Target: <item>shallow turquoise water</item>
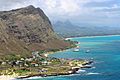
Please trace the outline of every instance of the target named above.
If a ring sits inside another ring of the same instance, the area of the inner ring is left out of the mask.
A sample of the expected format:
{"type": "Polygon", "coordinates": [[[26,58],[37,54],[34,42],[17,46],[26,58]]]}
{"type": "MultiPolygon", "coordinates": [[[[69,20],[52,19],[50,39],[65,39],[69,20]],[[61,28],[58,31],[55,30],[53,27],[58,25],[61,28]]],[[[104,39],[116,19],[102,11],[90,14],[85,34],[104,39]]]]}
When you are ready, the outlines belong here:
{"type": "Polygon", "coordinates": [[[71,40],[79,41],[81,43],[80,46],[80,52],[73,52],[73,50],[71,49],[63,52],[59,52],[55,54],[49,55],[51,56],[59,58],[74,58],[89,59],[93,58],[94,62],[95,63],[91,66],[95,66],[93,68],[89,69],[83,69],[85,70],[84,72],[80,72],[77,74],[66,76],[52,77],[44,78],[40,78],[26,79],[29,80],[120,80],[120,36],[106,36],[102,37],[103,36],[99,37],[86,37],[78,38],[74,38],[71,40]],[[89,48],[90,52],[91,53],[85,53],[89,48]]]}

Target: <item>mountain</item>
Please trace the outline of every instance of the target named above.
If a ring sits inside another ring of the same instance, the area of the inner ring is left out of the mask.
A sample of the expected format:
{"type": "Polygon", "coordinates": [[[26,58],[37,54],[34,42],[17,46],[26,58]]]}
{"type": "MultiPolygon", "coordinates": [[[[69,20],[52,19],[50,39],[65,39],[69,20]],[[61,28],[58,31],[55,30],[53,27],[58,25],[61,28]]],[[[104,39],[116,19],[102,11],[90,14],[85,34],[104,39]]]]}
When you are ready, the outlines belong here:
{"type": "Polygon", "coordinates": [[[32,51],[46,50],[55,49],[66,48],[64,47],[70,46],[70,44],[66,42],[65,42],[55,34],[50,21],[48,18],[40,8],[35,8],[35,7],[31,5],[23,8],[7,11],[1,11],[0,14],[0,56],[14,55],[23,56],[30,56],[32,51]]]}
{"type": "Polygon", "coordinates": [[[54,23],[53,22],[53,27],[54,29],[60,36],[67,37],[69,36],[70,37],[75,35],[79,33],[78,32],[79,27],[75,25],[74,25],[68,20],[64,22],[60,21],[58,21],[54,23]]]}
{"type": "Polygon", "coordinates": [[[58,34],[63,37],[75,37],[80,36],[78,37],[83,36],[95,36],[110,35],[119,35],[120,33],[120,27],[114,27],[106,26],[96,25],[98,26],[94,25],[84,24],[77,25],[72,23],[71,21],[67,20],[65,21],[57,21],[53,23],[54,26],[53,27],[54,29],[57,33],[58,34]]]}

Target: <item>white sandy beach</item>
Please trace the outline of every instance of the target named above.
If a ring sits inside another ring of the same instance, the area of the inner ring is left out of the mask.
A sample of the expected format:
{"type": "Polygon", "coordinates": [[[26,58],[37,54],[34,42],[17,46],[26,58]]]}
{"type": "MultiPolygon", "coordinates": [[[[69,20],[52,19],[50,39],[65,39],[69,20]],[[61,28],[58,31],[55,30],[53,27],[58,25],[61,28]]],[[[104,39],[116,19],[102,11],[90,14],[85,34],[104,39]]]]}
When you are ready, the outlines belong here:
{"type": "Polygon", "coordinates": [[[12,76],[6,75],[2,75],[1,77],[0,75],[0,80],[11,80],[16,79],[12,76]]]}
{"type": "Polygon", "coordinates": [[[16,76],[17,77],[19,76],[16,74],[12,74],[14,75],[2,75],[0,76],[0,80],[15,80],[16,76]]]}

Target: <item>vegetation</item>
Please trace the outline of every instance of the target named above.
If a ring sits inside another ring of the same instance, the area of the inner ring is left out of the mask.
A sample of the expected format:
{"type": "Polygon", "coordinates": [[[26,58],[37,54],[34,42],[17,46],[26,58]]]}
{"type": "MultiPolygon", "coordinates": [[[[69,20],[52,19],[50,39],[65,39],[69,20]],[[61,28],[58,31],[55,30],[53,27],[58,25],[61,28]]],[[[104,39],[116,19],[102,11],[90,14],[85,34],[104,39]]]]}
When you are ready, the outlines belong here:
{"type": "Polygon", "coordinates": [[[83,65],[83,67],[85,63],[89,63],[87,61],[83,60],[76,60],[64,59],[60,59],[52,57],[45,56],[45,54],[48,54],[48,52],[54,52],[63,50],[71,48],[76,47],[76,42],[69,40],[65,40],[65,41],[70,43],[72,45],[69,47],[67,47],[63,49],[56,49],[44,50],[32,52],[32,56],[30,57],[22,57],[19,55],[9,55],[5,57],[0,62],[0,75],[8,75],[17,74],[19,76],[27,76],[42,75],[49,75],[64,74],[70,74],[69,71],[73,71],[73,67],[80,67],[78,68],[82,67],[78,65],[83,65]]]}
{"type": "MultiPolygon", "coordinates": [[[[23,65],[23,66],[14,65],[16,66],[9,68],[7,68],[0,70],[0,75],[1,75],[5,74],[3,75],[8,75],[17,74],[19,76],[28,76],[35,75],[40,74],[38,75],[42,74],[47,75],[62,74],[69,74],[69,70],[70,71],[74,68],[72,67],[77,67],[81,68],[80,67],[79,65],[83,65],[89,62],[85,61],[86,60],[71,60],[52,58],[47,58],[47,63],[42,63],[42,61],[38,63],[38,62],[34,63],[39,65],[37,66],[31,66],[32,63],[30,61],[28,66],[23,65]]],[[[23,63],[26,64],[28,63],[23,63]]]]}

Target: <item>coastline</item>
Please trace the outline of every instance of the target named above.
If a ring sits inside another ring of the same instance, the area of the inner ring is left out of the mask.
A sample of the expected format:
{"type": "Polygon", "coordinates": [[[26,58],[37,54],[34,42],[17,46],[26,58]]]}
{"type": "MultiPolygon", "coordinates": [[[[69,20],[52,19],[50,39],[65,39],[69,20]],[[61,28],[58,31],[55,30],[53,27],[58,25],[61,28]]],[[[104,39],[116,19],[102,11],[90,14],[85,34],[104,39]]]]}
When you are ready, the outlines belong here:
{"type": "Polygon", "coordinates": [[[14,75],[2,75],[0,76],[0,80],[15,80],[17,76],[18,77],[20,77],[16,74],[12,74],[14,75]]]}
{"type": "MultiPolygon", "coordinates": [[[[75,74],[71,74],[69,75],[62,75],[65,76],[70,76],[75,74]]],[[[36,78],[41,78],[42,79],[44,77],[37,77],[36,75],[36,78]]],[[[31,79],[35,77],[34,75],[34,77],[30,77],[31,79]]],[[[55,78],[54,77],[54,76],[50,76],[51,77],[55,78]]],[[[88,75],[91,74],[90,72],[88,75]]],[[[49,75],[48,77],[49,79],[49,75]]],[[[102,67],[102,69],[103,69],[103,68],[102,67]]],[[[96,72],[97,72],[97,71],[96,70],[96,72]]],[[[61,75],[60,74],[60,76],[61,76],[61,75]]],[[[59,76],[58,75],[58,77],[59,77],[59,76]]]]}
{"type": "Polygon", "coordinates": [[[87,68],[92,68],[92,66],[86,66],[92,64],[93,62],[94,61],[89,61],[87,62],[84,64],[82,64],[84,65],[80,67],[79,65],[79,67],[75,67],[71,70],[67,72],[62,73],[61,71],[61,73],[57,73],[56,71],[56,73],[48,74],[38,74],[27,76],[19,76],[16,78],[13,79],[25,79],[34,77],[38,77],[43,78],[48,77],[61,76],[65,76],[69,75],[76,74],[78,70],[79,72],[80,69],[87,68]]]}
{"type": "Polygon", "coordinates": [[[68,71],[69,72],[62,72],[64,73],[60,72],[62,73],[55,72],[57,73],[47,74],[39,74],[41,73],[30,75],[26,76],[28,75],[24,76],[19,76],[19,75],[15,73],[12,75],[2,75],[0,76],[0,80],[15,80],[19,79],[17,80],[21,79],[25,79],[37,77],[38,78],[52,77],[59,76],[66,76],[74,74],[76,74],[78,70],[79,72],[80,69],[87,68],[92,68],[92,66],[86,66],[92,64],[93,62],[94,61],[89,61],[84,64],[82,65],[84,66],[78,67],[73,67],[73,69],[68,71]]]}
{"type": "Polygon", "coordinates": [[[102,35],[98,36],[84,36],[72,37],[65,38],[65,39],[69,39],[72,40],[74,38],[89,38],[94,37],[92,38],[97,37],[105,37],[109,36],[107,37],[114,36],[120,36],[120,35],[102,35]]]}
{"type": "MultiPolygon", "coordinates": [[[[39,77],[37,76],[41,77],[52,76],[65,75],[69,75],[74,73],[65,73],[57,74],[47,75],[43,75],[39,74],[30,76],[19,76],[19,75],[15,73],[11,75],[0,75],[0,80],[11,80],[22,79],[32,77],[37,77],[35,76],[39,77]]],[[[75,48],[73,47],[71,48],[57,51],[54,52],[54,51],[45,52],[44,54],[47,54],[49,57],[50,54],[54,54],[58,52],[61,52],[66,51],[70,49],[75,48]]],[[[75,73],[75,70],[74,71],[75,73]]]]}
{"type": "MultiPolygon", "coordinates": [[[[74,38],[90,38],[94,37],[92,38],[99,37],[107,37],[116,36],[120,36],[120,35],[102,35],[104,36],[100,35],[102,36],[87,36],[77,37],[73,37],[65,38],[66,40],[70,40],[68,39],[72,40],[74,38]]],[[[54,54],[58,52],[60,52],[67,51],[67,50],[75,48],[77,46],[67,49],[57,51],[53,52],[53,51],[46,52],[43,54],[47,54],[49,57],[50,54],[54,54]]],[[[77,45],[77,44],[76,43],[76,45],[77,45]]]]}
{"type": "MultiPolygon", "coordinates": [[[[85,65],[89,65],[93,62],[89,61],[85,61],[87,62],[84,64],[80,64],[83,66],[79,67],[74,67],[73,69],[69,70],[66,71],[68,72],[61,72],[59,73],[57,72],[49,74],[39,74],[41,73],[34,74],[33,72],[33,75],[31,75],[19,76],[18,74],[8,75],[1,75],[0,78],[2,80],[12,80],[16,79],[14,80],[19,79],[23,79],[33,77],[41,77],[41,78],[45,77],[56,76],[69,75],[74,74],[79,70],[83,68],[91,68],[91,66],[87,66],[85,65]]],[[[47,54],[49,57],[50,54],[54,54],[58,52],[61,52],[66,51],[75,47],[71,47],[71,48],[60,50],[54,52],[54,51],[45,52],[44,54],[47,54]]],[[[73,68],[70,66],[69,66],[69,67],[73,68]]]]}
{"type": "MultiPolygon", "coordinates": [[[[48,56],[52,54],[56,54],[55,53],[66,51],[70,49],[64,49],[66,50],[61,50],[54,52],[50,51],[50,52],[43,53],[45,54],[49,55],[48,56]]],[[[71,49],[75,48],[74,46],[73,48],[69,48],[71,49]]]]}

